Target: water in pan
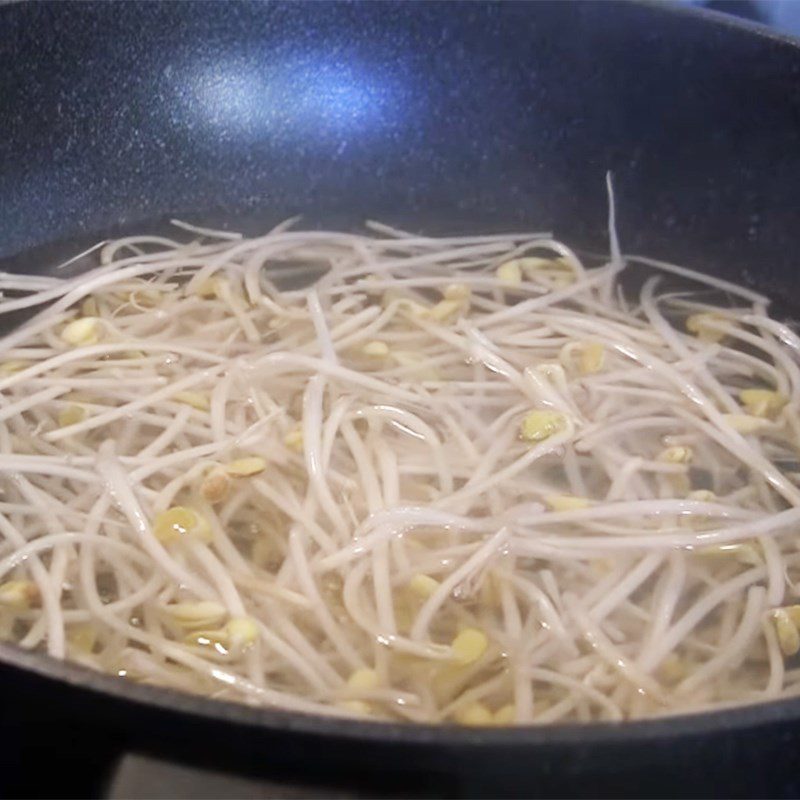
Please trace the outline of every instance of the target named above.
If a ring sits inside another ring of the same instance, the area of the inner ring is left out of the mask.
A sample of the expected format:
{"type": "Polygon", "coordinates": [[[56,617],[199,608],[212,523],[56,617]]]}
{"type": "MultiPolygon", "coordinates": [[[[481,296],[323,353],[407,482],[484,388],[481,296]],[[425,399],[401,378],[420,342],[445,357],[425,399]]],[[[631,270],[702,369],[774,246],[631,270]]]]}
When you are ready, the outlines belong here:
{"type": "Polygon", "coordinates": [[[0,313],[39,312],[0,340],[0,489],[0,632],[4,638],[131,679],[219,697],[296,710],[384,719],[487,725],[625,719],[776,698],[797,692],[800,676],[791,659],[800,647],[796,582],[800,577],[798,464],[799,338],[766,314],[767,301],[752,291],[665,265],[618,255],[590,269],[566,245],[535,234],[433,240],[375,225],[368,236],[278,229],[252,241],[181,228],[174,239],[128,238],[97,248],[98,269],[77,278],[4,276],[0,313]]]}

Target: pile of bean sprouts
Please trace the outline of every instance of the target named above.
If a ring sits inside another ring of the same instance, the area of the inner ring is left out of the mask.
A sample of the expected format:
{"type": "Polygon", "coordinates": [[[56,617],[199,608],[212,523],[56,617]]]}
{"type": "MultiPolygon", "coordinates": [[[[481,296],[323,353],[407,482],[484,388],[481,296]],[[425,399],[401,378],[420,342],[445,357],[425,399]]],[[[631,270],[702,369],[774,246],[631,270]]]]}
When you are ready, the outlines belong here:
{"type": "Polygon", "coordinates": [[[800,647],[799,464],[800,338],[767,315],[767,300],[749,289],[666,263],[620,254],[613,234],[610,260],[592,265],[546,233],[430,238],[372,223],[366,235],[295,231],[290,223],[251,239],[181,224],[176,238],[134,237],[103,243],[86,255],[100,265],[76,277],[0,275],[0,313],[35,312],[0,341],[0,637],[131,680],[278,709],[398,721],[492,725],[631,719],[773,699],[799,693],[800,671],[792,658],[800,647]],[[624,286],[627,274],[641,277],[635,298],[624,286]]]}

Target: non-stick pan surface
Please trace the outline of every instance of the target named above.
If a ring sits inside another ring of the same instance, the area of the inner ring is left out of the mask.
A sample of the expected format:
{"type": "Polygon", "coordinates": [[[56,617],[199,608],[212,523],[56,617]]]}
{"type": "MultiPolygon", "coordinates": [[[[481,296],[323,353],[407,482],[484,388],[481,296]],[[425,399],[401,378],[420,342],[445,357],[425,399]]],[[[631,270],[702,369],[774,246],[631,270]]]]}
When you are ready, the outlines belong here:
{"type": "MultiPolygon", "coordinates": [[[[286,216],[303,212],[309,225],[352,227],[368,216],[430,232],[516,228],[547,229],[593,250],[606,247],[604,173],[613,170],[617,189],[619,230],[625,250],[672,259],[760,287],[790,306],[800,298],[796,268],[800,231],[800,51],[794,43],[714,17],[640,4],[326,3],[25,3],[0,7],[0,252],[6,269],[43,269],[87,238],[108,230],[147,229],[169,215],[256,231],[286,216]]],[[[289,780],[400,794],[797,794],[800,701],[645,723],[489,731],[418,728],[309,718],[223,704],[127,684],[3,645],[0,649],[0,702],[6,771],[25,775],[4,793],[48,787],[80,792],[65,778],[78,752],[91,770],[105,770],[110,756],[129,748],[289,780]]]]}

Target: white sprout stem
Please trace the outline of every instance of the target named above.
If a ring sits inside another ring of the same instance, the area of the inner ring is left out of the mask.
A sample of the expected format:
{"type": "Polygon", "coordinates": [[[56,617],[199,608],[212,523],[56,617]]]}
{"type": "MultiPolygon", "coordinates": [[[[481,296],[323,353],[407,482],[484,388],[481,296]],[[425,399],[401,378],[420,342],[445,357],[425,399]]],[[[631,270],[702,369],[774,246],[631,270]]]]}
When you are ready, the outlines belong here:
{"type": "Polygon", "coordinates": [[[432,619],[436,612],[459,583],[465,580],[477,570],[483,567],[495,557],[508,536],[507,528],[501,528],[484,542],[478,550],[457,569],[448,576],[425,603],[420,610],[412,626],[410,635],[413,640],[422,640],[426,635],[432,619]]]}

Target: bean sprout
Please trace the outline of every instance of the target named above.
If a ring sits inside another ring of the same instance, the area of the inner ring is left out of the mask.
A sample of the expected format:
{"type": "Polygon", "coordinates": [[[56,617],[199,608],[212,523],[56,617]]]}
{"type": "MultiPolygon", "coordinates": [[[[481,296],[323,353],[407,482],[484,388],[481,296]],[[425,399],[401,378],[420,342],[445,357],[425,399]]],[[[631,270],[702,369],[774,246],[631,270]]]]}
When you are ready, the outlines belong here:
{"type": "Polygon", "coordinates": [[[0,340],[0,636],[125,678],[257,705],[382,720],[497,725],[632,719],[777,698],[800,692],[800,605],[795,603],[800,577],[800,340],[790,326],[767,317],[767,300],[752,290],[664,262],[621,254],[611,204],[609,261],[588,263],[547,233],[432,238],[370,222],[370,235],[294,231],[295,219],[256,239],[176,222],[189,241],[143,236],[102,243],[79,256],[99,266],[78,277],[0,275],[0,314],[38,308],[34,316],[0,340]],[[644,273],[638,298],[626,288],[630,272],[644,273]]]}

